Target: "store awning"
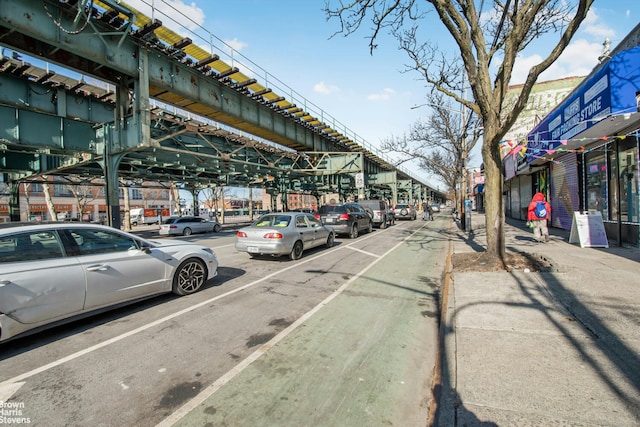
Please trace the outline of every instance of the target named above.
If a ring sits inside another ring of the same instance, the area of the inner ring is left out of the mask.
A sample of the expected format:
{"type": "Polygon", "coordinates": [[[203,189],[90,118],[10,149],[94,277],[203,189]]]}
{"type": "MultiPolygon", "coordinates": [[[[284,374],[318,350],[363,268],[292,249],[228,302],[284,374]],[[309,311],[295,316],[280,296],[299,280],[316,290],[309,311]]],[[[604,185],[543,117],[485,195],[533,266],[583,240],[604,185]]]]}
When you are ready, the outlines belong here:
{"type": "Polygon", "coordinates": [[[526,150],[527,162],[535,164],[543,163],[564,153],[580,150],[598,141],[604,141],[633,132],[640,128],[640,117],[638,102],[640,98],[640,46],[619,53],[613,57],[582,84],[545,118],[528,134],[526,150]]]}

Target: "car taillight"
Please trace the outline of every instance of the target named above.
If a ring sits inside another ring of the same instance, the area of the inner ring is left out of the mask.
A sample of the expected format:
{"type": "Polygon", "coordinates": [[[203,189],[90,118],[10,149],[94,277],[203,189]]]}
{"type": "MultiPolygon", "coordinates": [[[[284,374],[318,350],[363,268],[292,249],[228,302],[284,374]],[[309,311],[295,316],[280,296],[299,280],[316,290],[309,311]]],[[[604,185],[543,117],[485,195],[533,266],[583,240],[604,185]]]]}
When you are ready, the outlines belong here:
{"type": "Polygon", "coordinates": [[[268,233],[263,236],[263,238],[268,239],[282,239],[283,237],[284,236],[280,233],[276,233],[268,233]]]}
{"type": "Polygon", "coordinates": [[[340,214],[338,218],[340,220],[348,221],[349,219],[349,215],[347,214],[340,214]]]}
{"type": "Polygon", "coordinates": [[[238,231],[237,233],[237,237],[242,238],[246,238],[247,236],[247,234],[246,233],[242,231],[238,231]]]}
{"type": "Polygon", "coordinates": [[[171,230],[172,229],[176,229],[178,227],[175,225],[170,225],[171,230]]]}

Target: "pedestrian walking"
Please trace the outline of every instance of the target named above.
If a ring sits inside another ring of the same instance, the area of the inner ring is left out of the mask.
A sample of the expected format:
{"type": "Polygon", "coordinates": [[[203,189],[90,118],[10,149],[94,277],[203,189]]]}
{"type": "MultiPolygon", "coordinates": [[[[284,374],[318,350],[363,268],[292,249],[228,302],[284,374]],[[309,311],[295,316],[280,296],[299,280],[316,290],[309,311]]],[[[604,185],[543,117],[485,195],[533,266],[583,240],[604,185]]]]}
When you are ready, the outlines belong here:
{"type": "Polygon", "coordinates": [[[544,195],[540,192],[535,193],[528,207],[528,213],[527,218],[529,227],[532,228],[535,240],[539,242],[548,242],[549,234],[547,222],[551,214],[551,206],[546,200],[544,195]]]}
{"type": "Polygon", "coordinates": [[[429,204],[425,202],[424,201],[422,205],[423,215],[423,220],[427,221],[428,219],[429,221],[429,204]]]}

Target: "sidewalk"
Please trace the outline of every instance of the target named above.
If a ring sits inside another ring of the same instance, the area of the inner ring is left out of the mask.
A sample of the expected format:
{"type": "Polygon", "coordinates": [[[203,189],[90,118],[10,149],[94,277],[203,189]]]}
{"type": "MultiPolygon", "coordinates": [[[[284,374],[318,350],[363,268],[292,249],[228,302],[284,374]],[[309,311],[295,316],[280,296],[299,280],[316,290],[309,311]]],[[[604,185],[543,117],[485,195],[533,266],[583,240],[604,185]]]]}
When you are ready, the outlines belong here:
{"type": "MultiPolygon", "coordinates": [[[[446,290],[443,323],[445,352],[442,358],[441,397],[436,416],[436,425],[445,426],[597,426],[640,426],[640,250],[636,248],[585,248],[568,243],[569,231],[551,229],[551,242],[535,243],[524,221],[507,220],[505,238],[507,251],[522,251],[544,255],[555,265],[550,271],[533,273],[521,271],[481,273],[473,272],[454,273],[446,290]]],[[[472,252],[475,245],[486,247],[485,216],[474,212],[472,216],[473,241],[466,243],[467,233],[454,229],[451,252],[472,252]]]]}

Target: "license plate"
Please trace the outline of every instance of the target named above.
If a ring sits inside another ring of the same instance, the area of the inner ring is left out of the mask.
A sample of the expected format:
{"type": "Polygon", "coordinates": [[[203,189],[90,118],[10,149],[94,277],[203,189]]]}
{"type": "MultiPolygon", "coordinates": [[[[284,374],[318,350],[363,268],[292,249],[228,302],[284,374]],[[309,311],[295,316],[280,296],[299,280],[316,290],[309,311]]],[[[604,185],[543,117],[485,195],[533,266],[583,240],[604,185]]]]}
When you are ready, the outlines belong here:
{"type": "Polygon", "coordinates": [[[334,219],[332,218],[326,218],[326,221],[324,222],[329,223],[333,223],[334,221],[334,219]]]}
{"type": "Polygon", "coordinates": [[[254,253],[258,253],[259,251],[260,250],[256,247],[248,247],[248,252],[254,253]]]}

